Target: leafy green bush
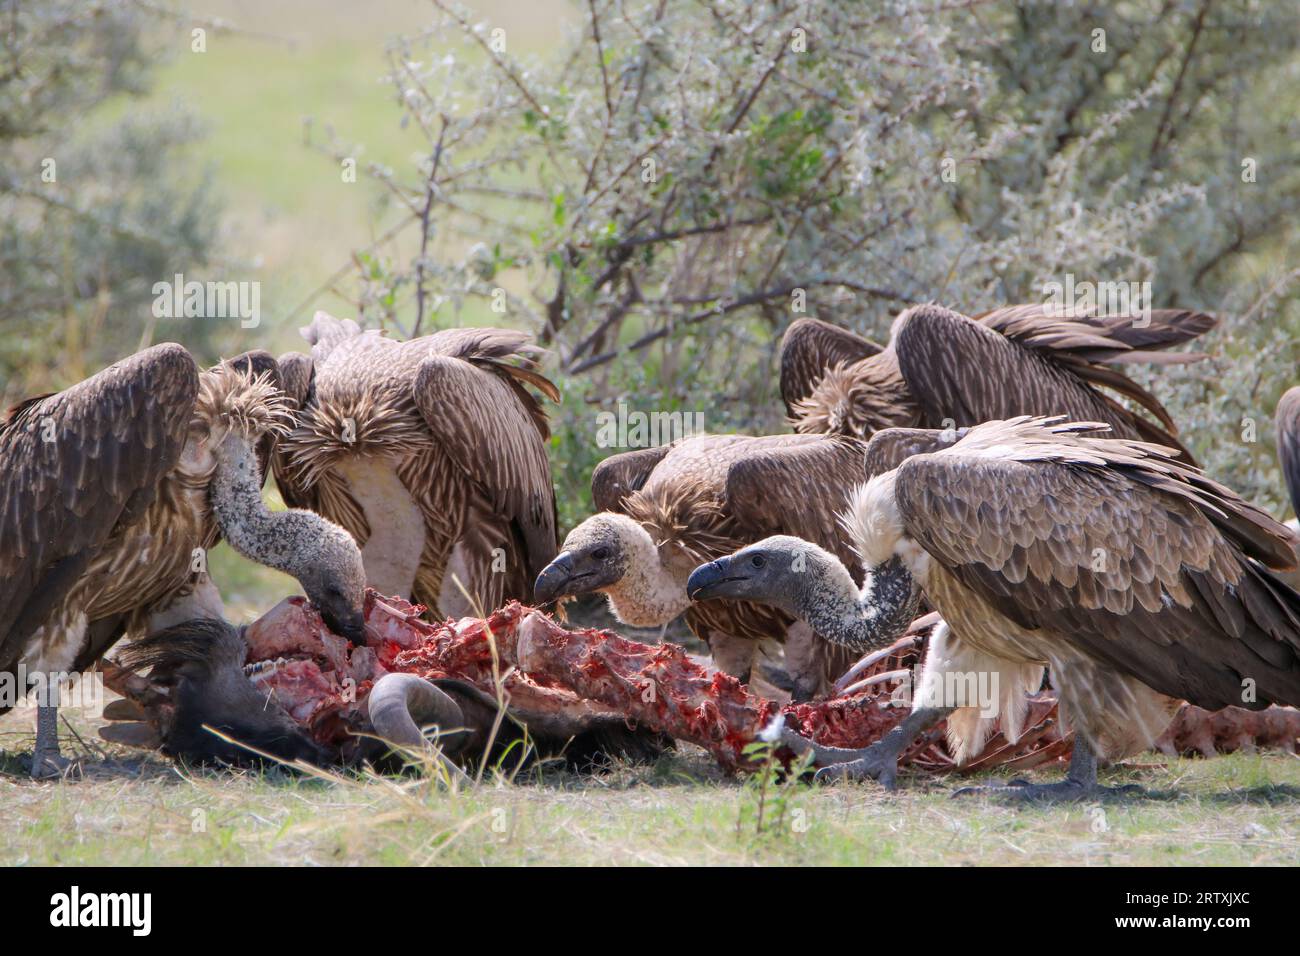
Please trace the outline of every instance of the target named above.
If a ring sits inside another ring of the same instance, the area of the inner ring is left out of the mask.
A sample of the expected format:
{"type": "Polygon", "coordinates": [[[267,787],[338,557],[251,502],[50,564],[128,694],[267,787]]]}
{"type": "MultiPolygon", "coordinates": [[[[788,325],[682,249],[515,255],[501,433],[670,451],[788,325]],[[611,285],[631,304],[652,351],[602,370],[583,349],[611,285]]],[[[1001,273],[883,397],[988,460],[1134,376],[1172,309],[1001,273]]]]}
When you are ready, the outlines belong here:
{"type": "Polygon", "coordinates": [[[1300,173],[1285,160],[1295,133],[1293,73],[1300,26],[1286,10],[1247,0],[1136,0],[1126,4],[778,2],[628,3],[593,0],[567,46],[542,61],[514,56],[509,24],[478,23],[447,0],[434,0],[438,16],[424,33],[391,46],[392,84],[404,120],[427,135],[428,155],[413,170],[370,169],[408,210],[420,244],[415,255],[365,259],[357,305],[366,319],[411,334],[435,324],[488,320],[532,327],[553,351],[568,398],[556,430],[560,500],[581,500],[593,458],[591,414],[629,397],[643,409],[701,409],[711,428],[779,429],[772,355],[784,327],[804,311],[879,337],[906,304],[934,299],[971,312],[1006,302],[1043,300],[1045,283],[1069,274],[1092,281],[1152,282],[1155,306],[1178,303],[1224,313],[1227,327],[1204,343],[1234,369],[1163,372],[1153,387],[1192,428],[1191,441],[1214,473],[1274,505],[1281,497],[1268,473],[1271,400],[1295,377],[1297,301],[1285,270],[1296,239],[1286,226],[1300,196],[1300,173]],[[1239,440],[1240,418],[1248,412],[1261,422],[1257,444],[1239,440]]]}

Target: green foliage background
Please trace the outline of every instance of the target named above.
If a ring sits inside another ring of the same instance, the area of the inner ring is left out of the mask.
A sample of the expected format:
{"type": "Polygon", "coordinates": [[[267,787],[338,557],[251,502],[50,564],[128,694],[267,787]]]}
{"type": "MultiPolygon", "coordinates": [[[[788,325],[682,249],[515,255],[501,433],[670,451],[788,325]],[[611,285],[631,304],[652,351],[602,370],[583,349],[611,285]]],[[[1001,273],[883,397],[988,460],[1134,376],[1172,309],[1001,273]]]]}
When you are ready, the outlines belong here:
{"type": "Polygon", "coordinates": [[[140,0],[6,4],[0,73],[0,394],[6,402],[71,383],[149,342],[179,339],[206,360],[250,348],[297,349],[296,330],[320,307],[403,333],[463,323],[513,324],[534,330],[552,352],[546,370],[564,389],[551,448],[565,527],[587,512],[597,412],[625,403],[643,411],[703,411],[711,430],[782,430],[773,353],[802,289],[808,312],[883,339],[893,316],[910,302],[936,300],[967,311],[1040,298],[1045,280],[1152,281],[1157,305],[1191,305],[1218,313],[1223,326],[1203,343],[1213,362],[1144,374],[1214,474],[1283,515],[1269,415],[1300,360],[1295,219],[1300,183],[1295,157],[1300,28],[1292,5],[1236,0],[1134,0],[1120,3],[904,2],[480,2],[470,9],[439,2],[263,4],[216,0],[174,6],[140,0]],[[174,275],[261,281],[263,324],[152,318],[150,286],[174,275]],[[58,183],[41,181],[41,161],[57,159],[58,183]],[[358,182],[341,175],[347,159],[357,161],[358,182]],[[1257,181],[1243,182],[1243,161],[1254,161],[1257,181]]]}

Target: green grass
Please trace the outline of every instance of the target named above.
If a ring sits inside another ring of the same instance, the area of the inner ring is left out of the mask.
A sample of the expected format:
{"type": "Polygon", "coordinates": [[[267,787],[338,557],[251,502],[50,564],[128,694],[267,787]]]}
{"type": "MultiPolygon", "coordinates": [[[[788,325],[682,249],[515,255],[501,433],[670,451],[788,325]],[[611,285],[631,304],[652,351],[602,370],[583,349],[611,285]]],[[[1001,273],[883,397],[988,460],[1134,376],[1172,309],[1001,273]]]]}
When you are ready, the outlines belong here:
{"type": "MultiPolygon", "coordinates": [[[[550,771],[511,783],[489,781],[473,789],[449,794],[420,778],[339,777],[332,781],[271,774],[194,772],[150,761],[150,777],[36,784],[11,771],[0,776],[0,801],[6,809],[0,835],[0,864],[446,864],[1009,865],[1296,865],[1300,860],[1300,761],[1293,756],[1240,754],[1208,760],[1150,760],[1147,765],[1104,772],[1107,783],[1135,783],[1177,796],[1082,806],[1012,807],[982,797],[952,799],[948,788],[969,781],[905,777],[903,791],[888,795],[873,785],[790,785],[783,821],[756,833],[754,788],[721,775],[704,753],[690,748],[647,767],[622,767],[595,778],[550,771]]],[[[13,714],[0,722],[0,741],[10,753],[30,746],[30,714],[13,714]]],[[[90,728],[73,715],[84,736],[90,728]]]]}

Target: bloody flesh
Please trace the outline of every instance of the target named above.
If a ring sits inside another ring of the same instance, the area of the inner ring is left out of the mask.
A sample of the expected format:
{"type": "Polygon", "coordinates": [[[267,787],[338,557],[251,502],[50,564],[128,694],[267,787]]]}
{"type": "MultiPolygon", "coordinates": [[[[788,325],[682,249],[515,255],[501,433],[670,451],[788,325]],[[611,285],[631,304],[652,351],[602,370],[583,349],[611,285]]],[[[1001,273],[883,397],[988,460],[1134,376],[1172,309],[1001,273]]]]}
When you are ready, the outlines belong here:
{"type": "MultiPolygon", "coordinates": [[[[905,699],[897,699],[901,681],[888,675],[915,667],[921,651],[919,635],[906,636],[856,679],[868,685],[854,694],[810,703],[781,704],[754,696],[736,679],[704,665],[673,644],[647,645],[604,630],[565,628],[543,613],[513,602],[485,618],[431,623],[420,618],[421,607],[370,592],[366,602],[366,647],[352,648],[328,631],[318,614],[303,598],[288,598],[246,628],[253,682],[272,696],[323,745],[344,749],[353,732],[367,729],[366,697],[375,679],[394,671],[467,681],[493,696],[532,712],[606,713],[704,748],[727,770],[746,766],[744,750],[779,713],[796,730],[822,744],[848,748],[867,747],[893,728],[908,712],[905,699]]],[[[1300,713],[1284,707],[1254,713],[1234,708],[1213,715],[1187,704],[1160,742],[1166,753],[1249,747],[1256,738],[1291,749],[1300,730],[1300,713]]],[[[997,733],[965,771],[1001,766],[1023,769],[1068,758],[1071,740],[1062,731],[1051,694],[1031,698],[1025,733],[1013,744],[997,733]]],[[[903,764],[934,772],[955,769],[941,725],[919,738],[902,757],[903,764]]]]}

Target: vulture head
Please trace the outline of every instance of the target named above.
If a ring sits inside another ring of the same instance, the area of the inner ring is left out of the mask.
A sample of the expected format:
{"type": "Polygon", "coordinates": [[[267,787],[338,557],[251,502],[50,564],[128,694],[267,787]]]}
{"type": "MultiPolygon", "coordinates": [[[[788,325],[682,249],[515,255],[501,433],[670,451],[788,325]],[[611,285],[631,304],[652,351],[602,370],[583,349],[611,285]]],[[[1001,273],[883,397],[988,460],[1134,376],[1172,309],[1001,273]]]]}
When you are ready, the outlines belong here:
{"type": "Polygon", "coordinates": [[[360,550],[350,534],[333,523],[318,519],[310,523],[311,538],[302,551],[304,558],[290,571],[302,586],[306,595],[331,630],[360,647],[364,642],[364,601],[366,577],[360,550]]]}
{"type": "Polygon", "coordinates": [[[821,586],[828,564],[840,565],[832,555],[812,543],[796,537],[781,535],[770,537],[731,554],[700,566],[693,571],[687,582],[687,595],[692,600],[727,599],[752,601],[777,607],[797,616],[799,610],[812,596],[811,592],[821,586]]]}
{"type": "Polygon", "coordinates": [[[694,569],[687,582],[687,595],[693,600],[727,599],[752,601],[777,607],[811,626],[815,632],[829,641],[861,651],[881,647],[897,638],[916,615],[921,590],[904,558],[891,554],[878,563],[868,561],[864,585],[860,593],[850,573],[834,555],[810,542],[791,536],[773,536],[694,569]]]}
{"type": "Polygon", "coordinates": [[[573,529],[564,541],[560,554],[539,574],[534,587],[534,598],[537,603],[544,604],[565,596],[575,596],[604,590],[622,581],[632,561],[659,562],[653,543],[645,529],[628,517],[606,512],[592,516],[573,529]]]}

